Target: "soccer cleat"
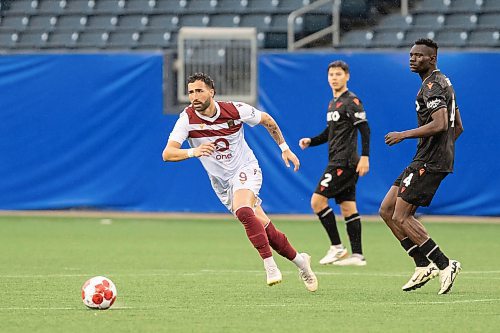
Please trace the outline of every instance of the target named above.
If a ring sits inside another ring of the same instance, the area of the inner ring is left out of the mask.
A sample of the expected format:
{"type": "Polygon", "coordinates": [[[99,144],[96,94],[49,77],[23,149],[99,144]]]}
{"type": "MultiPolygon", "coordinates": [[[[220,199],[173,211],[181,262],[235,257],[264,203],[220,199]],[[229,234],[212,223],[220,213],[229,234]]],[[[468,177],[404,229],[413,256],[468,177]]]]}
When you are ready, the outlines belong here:
{"type": "Polygon", "coordinates": [[[282,279],[282,275],[280,271],[277,266],[269,266],[271,267],[266,267],[267,283],[270,287],[271,286],[281,283],[282,279]]]}
{"type": "Polygon", "coordinates": [[[318,262],[323,265],[334,263],[347,255],[347,251],[344,247],[338,248],[332,245],[325,256],[318,262]]]}
{"type": "Polygon", "coordinates": [[[311,257],[306,253],[302,253],[300,254],[304,259],[306,264],[304,269],[299,269],[299,277],[304,283],[308,291],[315,292],[318,288],[318,281],[316,276],[312,270],[311,267],[311,257]]]}
{"type": "Polygon", "coordinates": [[[411,291],[419,288],[423,286],[432,279],[436,277],[440,273],[438,269],[434,263],[430,263],[427,267],[416,267],[414,273],[410,279],[406,284],[402,286],[402,291],[411,291]]]}
{"type": "Polygon", "coordinates": [[[455,260],[449,260],[449,265],[444,269],[439,272],[441,287],[437,295],[445,294],[452,290],[451,289],[457,276],[461,270],[461,263],[455,260]]]}
{"type": "Polygon", "coordinates": [[[365,259],[362,255],[356,254],[354,254],[342,260],[335,261],[333,264],[337,266],[365,266],[368,264],[367,263],[365,259]]]}

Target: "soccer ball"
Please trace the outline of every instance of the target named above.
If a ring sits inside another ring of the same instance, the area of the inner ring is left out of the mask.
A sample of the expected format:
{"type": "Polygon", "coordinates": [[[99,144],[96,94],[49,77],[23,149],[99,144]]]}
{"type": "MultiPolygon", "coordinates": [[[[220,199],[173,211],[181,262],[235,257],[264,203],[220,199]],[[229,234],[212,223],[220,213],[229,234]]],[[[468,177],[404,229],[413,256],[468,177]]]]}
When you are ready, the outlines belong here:
{"type": "Polygon", "coordinates": [[[84,283],[82,287],[82,299],[84,304],[88,307],[93,309],[97,309],[104,310],[109,308],[114,302],[116,300],[117,292],[116,288],[113,282],[109,279],[100,275],[95,277],[91,278],[84,283]]]}

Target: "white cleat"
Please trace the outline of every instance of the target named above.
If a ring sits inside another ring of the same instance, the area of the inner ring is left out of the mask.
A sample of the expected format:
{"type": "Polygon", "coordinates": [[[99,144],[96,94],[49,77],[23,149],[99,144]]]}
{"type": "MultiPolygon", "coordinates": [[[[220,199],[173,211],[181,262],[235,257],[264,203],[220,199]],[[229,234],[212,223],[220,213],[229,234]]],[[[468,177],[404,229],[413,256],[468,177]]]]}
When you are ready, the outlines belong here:
{"type": "Polygon", "coordinates": [[[366,260],[365,259],[362,255],[357,254],[353,254],[345,259],[339,260],[334,262],[333,264],[337,266],[366,266],[367,264],[366,260]]]}
{"type": "Polygon", "coordinates": [[[318,281],[316,276],[312,270],[311,267],[311,257],[306,253],[302,253],[300,254],[304,259],[306,263],[306,264],[304,269],[299,269],[299,278],[303,281],[305,285],[307,290],[311,292],[315,292],[318,288],[318,281]]]}
{"type": "Polygon", "coordinates": [[[441,287],[437,295],[447,294],[451,289],[457,276],[461,270],[461,263],[455,260],[449,260],[449,265],[444,269],[439,272],[441,287]]]}
{"type": "Polygon", "coordinates": [[[282,279],[282,275],[280,271],[277,266],[269,266],[271,267],[266,267],[267,283],[270,287],[271,286],[281,283],[282,279]]]}
{"type": "Polygon", "coordinates": [[[411,291],[419,288],[423,286],[432,279],[439,275],[439,271],[434,263],[430,263],[427,267],[416,267],[414,273],[410,279],[402,288],[403,291],[411,291]]]}
{"type": "Polygon", "coordinates": [[[347,251],[344,247],[338,248],[332,245],[325,256],[318,262],[323,265],[330,264],[331,264],[347,256],[347,251]]]}

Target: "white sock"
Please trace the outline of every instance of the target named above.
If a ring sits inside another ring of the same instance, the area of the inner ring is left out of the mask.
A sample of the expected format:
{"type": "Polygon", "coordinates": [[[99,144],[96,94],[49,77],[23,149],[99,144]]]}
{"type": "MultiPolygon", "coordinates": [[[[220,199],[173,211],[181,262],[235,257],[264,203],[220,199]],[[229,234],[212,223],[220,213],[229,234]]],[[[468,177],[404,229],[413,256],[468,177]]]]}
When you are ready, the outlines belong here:
{"type": "Polygon", "coordinates": [[[277,265],[274,260],[273,256],[263,259],[264,263],[264,267],[266,268],[271,267],[277,267],[277,265]]]}
{"type": "Polygon", "coordinates": [[[300,269],[301,269],[305,268],[306,264],[306,262],[304,258],[301,254],[297,252],[296,257],[291,261],[300,269]]]}

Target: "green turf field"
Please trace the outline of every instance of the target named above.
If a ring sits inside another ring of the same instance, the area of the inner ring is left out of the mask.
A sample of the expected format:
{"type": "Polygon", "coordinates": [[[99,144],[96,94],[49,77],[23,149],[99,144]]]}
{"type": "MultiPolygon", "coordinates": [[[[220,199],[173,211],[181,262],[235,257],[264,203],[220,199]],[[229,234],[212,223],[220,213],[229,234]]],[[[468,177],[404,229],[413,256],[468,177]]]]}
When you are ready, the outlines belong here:
{"type": "MultiPolygon", "coordinates": [[[[364,248],[368,264],[364,267],[320,266],[317,262],[326,251],[328,244],[319,222],[276,220],[275,225],[284,231],[297,249],[311,253],[319,280],[319,290],[315,293],[307,292],[298,277],[294,265],[280,258],[276,259],[283,273],[283,284],[267,287],[261,260],[247,239],[241,226],[233,220],[212,220],[117,218],[104,225],[100,218],[51,217],[23,217],[1,216],[0,224],[0,332],[293,332],[500,332],[500,224],[460,223],[431,223],[425,224],[435,240],[450,257],[461,261],[463,269],[449,295],[438,296],[438,279],[416,291],[405,293],[400,289],[413,272],[412,262],[382,223],[372,222],[364,223],[364,248]],[[109,311],[88,310],[81,301],[80,288],[85,280],[96,275],[105,275],[114,281],[118,290],[118,300],[109,311]]],[[[340,228],[343,241],[347,239],[342,222],[340,228]]]]}

